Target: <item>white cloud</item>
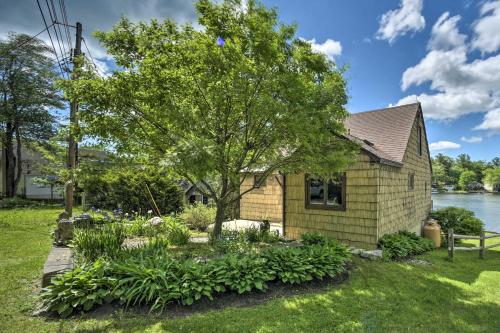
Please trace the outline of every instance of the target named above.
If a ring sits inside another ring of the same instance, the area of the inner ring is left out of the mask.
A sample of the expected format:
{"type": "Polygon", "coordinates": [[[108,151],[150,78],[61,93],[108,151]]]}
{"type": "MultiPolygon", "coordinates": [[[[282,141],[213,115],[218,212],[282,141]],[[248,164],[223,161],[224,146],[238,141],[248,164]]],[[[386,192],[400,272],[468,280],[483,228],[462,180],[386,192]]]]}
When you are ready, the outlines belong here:
{"type": "Polygon", "coordinates": [[[491,98],[487,93],[480,93],[473,91],[468,92],[458,93],[450,93],[446,92],[430,95],[425,93],[418,95],[410,95],[398,100],[397,105],[411,104],[418,100],[422,105],[424,113],[427,119],[442,120],[452,120],[468,114],[479,112],[483,112],[488,106],[493,105],[491,98]]]}
{"type": "Polygon", "coordinates": [[[452,149],[458,149],[462,146],[460,144],[449,141],[439,141],[437,142],[432,143],[429,145],[429,149],[432,151],[438,151],[452,149]]]}
{"type": "Polygon", "coordinates": [[[399,100],[397,104],[403,104],[417,100],[422,103],[424,112],[428,118],[440,120],[453,120],[470,113],[485,112],[500,107],[500,55],[469,61],[466,54],[470,48],[466,41],[466,36],[460,33],[458,29],[459,16],[450,17],[448,13],[444,13],[437,21],[433,27],[428,45],[429,52],[418,64],[405,70],[400,81],[403,92],[413,85],[418,86],[428,82],[433,93],[423,93],[419,95],[407,96],[399,100]]]}
{"type": "Polygon", "coordinates": [[[464,136],[462,136],[461,139],[461,141],[468,143],[478,143],[482,142],[483,138],[481,137],[476,136],[472,136],[468,138],[464,136]]]}
{"type": "Polygon", "coordinates": [[[447,50],[451,49],[465,45],[466,35],[459,33],[457,25],[461,17],[457,15],[450,18],[449,16],[449,12],[445,12],[438,20],[434,25],[431,32],[431,39],[429,40],[428,47],[429,50],[447,50]]]}
{"type": "Polygon", "coordinates": [[[474,29],[475,35],[472,42],[472,48],[480,50],[483,53],[489,53],[497,51],[500,47],[500,0],[492,1],[486,2],[482,5],[480,10],[481,18],[476,21],[474,25],[474,29]]]}
{"type": "Polygon", "coordinates": [[[484,130],[489,131],[493,133],[500,133],[500,108],[496,108],[498,109],[489,110],[484,117],[483,122],[474,128],[476,130],[484,130]]]}
{"type": "Polygon", "coordinates": [[[388,11],[388,12],[382,15],[379,23],[380,25],[376,37],[382,40],[388,40],[391,44],[398,38],[412,32],[417,32],[423,30],[425,26],[425,20],[422,14],[423,4],[423,0],[401,0],[400,7],[397,9],[388,11]]]}
{"type": "Polygon", "coordinates": [[[311,47],[314,52],[325,54],[330,60],[334,60],[335,55],[336,56],[341,55],[342,51],[342,47],[341,42],[330,39],[326,39],[324,43],[317,43],[315,39],[314,38],[310,40],[305,40],[311,44],[311,47]]]}

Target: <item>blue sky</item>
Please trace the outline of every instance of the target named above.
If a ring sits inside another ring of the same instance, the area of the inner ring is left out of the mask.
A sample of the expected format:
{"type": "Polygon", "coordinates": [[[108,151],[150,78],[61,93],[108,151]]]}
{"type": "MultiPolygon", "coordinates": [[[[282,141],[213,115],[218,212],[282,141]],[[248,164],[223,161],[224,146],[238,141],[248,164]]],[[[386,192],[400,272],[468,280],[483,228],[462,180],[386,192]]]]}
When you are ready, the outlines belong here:
{"type": "MultiPolygon", "coordinates": [[[[314,50],[325,53],[339,64],[349,66],[346,76],[350,98],[348,111],[359,112],[418,100],[422,103],[432,154],[440,152],[453,156],[466,152],[474,159],[490,159],[500,155],[500,0],[353,0],[349,1],[333,0],[264,0],[265,5],[277,7],[282,22],[298,24],[298,37],[311,41],[314,50]]],[[[81,21],[84,26],[84,36],[101,71],[109,71],[111,60],[90,34],[94,30],[109,30],[122,14],[135,21],[169,17],[181,23],[196,21],[193,0],[88,0],[84,1],[66,1],[69,22],[81,21]]],[[[35,34],[44,27],[35,1],[27,0],[12,1],[0,0],[2,7],[0,14],[0,39],[10,31],[35,34]]],[[[48,36],[42,35],[43,39],[48,40],[48,36]]]]}
{"type": "Polygon", "coordinates": [[[473,40],[481,41],[475,29],[481,19],[496,13],[492,19],[487,18],[496,30],[490,30],[493,37],[500,35],[500,2],[453,0],[425,1],[378,1],[368,0],[346,1],[308,1],[306,6],[303,1],[277,0],[265,0],[266,5],[278,7],[281,21],[298,24],[298,35],[308,40],[315,39],[315,44],[321,44],[330,39],[341,44],[341,52],[333,48],[332,53],[338,65],[349,65],[347,76],[350,98],[348,108],[352,113],[394,105],[404,98],[409,102],[419,100],[422,104],[426,121],[428,138],[434,154],[440,152],[453,156],[466,152],[474,159],[489,159],[500,155],[500,112],[490,112],[489,126],[483,130],[473,129],[482,124],[487,112],[500,108],[499,97],[500,81],[499,38],[484,41],[483,45],[473,40]],[[463,78],[472,82],[457,83],[455,76],[467,71],[474,61],[485,61],[492,65],[498,65],[496,74],[486,72],[477,74],[479,76],[488,74],[497,76],[484,82],[474,82],[474,78],[463,78]],[[485,99],[478,97],[465,105],[455,106],[456,96],[468,91],[469,85],[488,94],[488,90],[496,90],[496,95],[485,99]],[[440,61],[435,61],[436,72],[424,65],[413,71],[414,77],[407,75],[407,82],[419,82],[402,89],[403,75],[407,69],[417,66],[425,57],[429,60],[436,54],[440,61]],[[481,16],[482,7],[496,4],[497,11],[492,10],[481,16]],[[386,20],[386,34],[380,33],[384,14],[393,21],[386,20]],[[453,60],[454,53],[467,59],[458,63],[453,60]],[[418,79],[419,72],[431,71],[427,77],[418,79]],[[442,17],[442,24],[433,30],[434,25],[442,17]],[[432,50],[428,46],[433,36],[435,42],[432,50]],[[449,107],[440,108],[440,104],[449,102],[449,107]],[[443,73],[438,73],[440,68],[449,68],[443,73]],[[448,55],[439,59],[439,52],[448,55]],[[432,97],[422,98],[422,93],[432,97]],[[406,7],[410,7],[404,16],[406,7]]]}

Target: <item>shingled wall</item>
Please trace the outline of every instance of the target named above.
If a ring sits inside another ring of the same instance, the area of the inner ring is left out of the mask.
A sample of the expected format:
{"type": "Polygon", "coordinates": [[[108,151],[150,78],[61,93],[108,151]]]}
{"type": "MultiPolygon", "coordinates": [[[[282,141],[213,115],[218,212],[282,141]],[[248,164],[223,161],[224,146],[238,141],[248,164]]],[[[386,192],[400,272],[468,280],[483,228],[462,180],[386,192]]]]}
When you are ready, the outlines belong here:
{"type": "Polygon", "coordinates": [[[403,230],[413,231],[420,234],[423,221],[427,218],[431,208],[431,170],[427,146],[427,142],[421,117],[417,116],[413,125],[403,161],[404,165],[403,168],[397,168],[384,165],[379,165],[380,169],[379,190],[378,202],[379,208],[379,223],[378,236],[403,230]],[[422,126],[422,157],[418,152],[418,139],[417,130],[418,126],[422,126]],[[410,174],[414,174],[414,190],[408,189],[408,179],[410,174]]]}
{"type": "Polygon", "coordinates": [[[317,209],[309,209],[305,207],[305,174],[286,175],[286,206],[285,235],[290,238],[298,238],[305,232],[318,231],[323,234],[360,248],[374,248],[377,241],[377,191],[378,165],[370,162],[369,157],[363,153],[358,156],[357,160],[346,172],[346,211],[340,211],[317,209]]]}
{"type": "MultiPolygon", "coordinates": [[[[281,222],[283,212],[282,208],[283,198],[281,185],[283,181],[281,175],[275,174],[277,175],[270,175],[266,180],[266,185],[252,190],[243,195],[240,201],[240,219],[257,220],[269,219],[273,222],[281,222]]],[[[254,186],[254,175],[248,172],[240,188],[240,193],[243,193],[254,186]]]]}

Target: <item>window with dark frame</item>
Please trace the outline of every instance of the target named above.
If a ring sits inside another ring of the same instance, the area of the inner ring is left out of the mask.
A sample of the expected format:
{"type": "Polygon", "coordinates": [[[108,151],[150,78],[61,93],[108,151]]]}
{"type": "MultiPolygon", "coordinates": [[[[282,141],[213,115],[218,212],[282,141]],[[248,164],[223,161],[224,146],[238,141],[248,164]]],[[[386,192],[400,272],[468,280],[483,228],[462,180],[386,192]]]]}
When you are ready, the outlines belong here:
{"type": "Polygon", "coordinates": [[[254,187],[257,188],[265,187],[267,183],[267,178],[262,175],[263,174],[254,174],[254,187]]]}
{"type": "Polygon", "coordinates": [[[418,143],[418,150],[419,156],[422,156],[422,127],[419,125],[418,125],[417,129],[417,133],[418,139],[417,137],[418,143]]]}
{"type": "Polygon", "coordinates": [[[408,190],[414,190],[414,174],[410,173],[408,179],[408,190]]]}
{"type": "Polygon", "coordinates": [[[313,209],[321,209],[342,210],[346,210],[346,177],[344,173],[332,178],[326,183],[321,179],[306,175],[306,189],[306,208],[313,209]]]}

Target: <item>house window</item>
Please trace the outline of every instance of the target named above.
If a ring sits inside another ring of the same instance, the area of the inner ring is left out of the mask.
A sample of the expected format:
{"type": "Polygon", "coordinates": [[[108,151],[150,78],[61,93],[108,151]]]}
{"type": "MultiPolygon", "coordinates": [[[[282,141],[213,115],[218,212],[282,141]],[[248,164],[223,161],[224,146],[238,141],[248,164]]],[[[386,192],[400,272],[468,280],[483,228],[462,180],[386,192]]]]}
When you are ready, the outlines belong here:
{"type": "Polygon", "coordinates": [[[256,188],[265,187],[267,182],[267,177],[266,177],[261,174],[254,174],[254,187],[256,188]]]}
{"type": "Polygon", "coordinates": [[[410,173],[408,179],[408,190],[414,190],[414,174],[410,173]]]}
{"type": "Polygon", "coordinates": [[[332,178],[327,182],[318,178],[306,176],[305,182],[306,184],[306,208],[313,209],[321,209],[344,210],[346,209],[346,178],[345,173],[332,178]]]}
{"type": "Polygon", "coordinates": [[[422,156],[422,127],[419,125],[417,128],[417,134],[418,146],[418,150],[419,156],[422,156]]]}

